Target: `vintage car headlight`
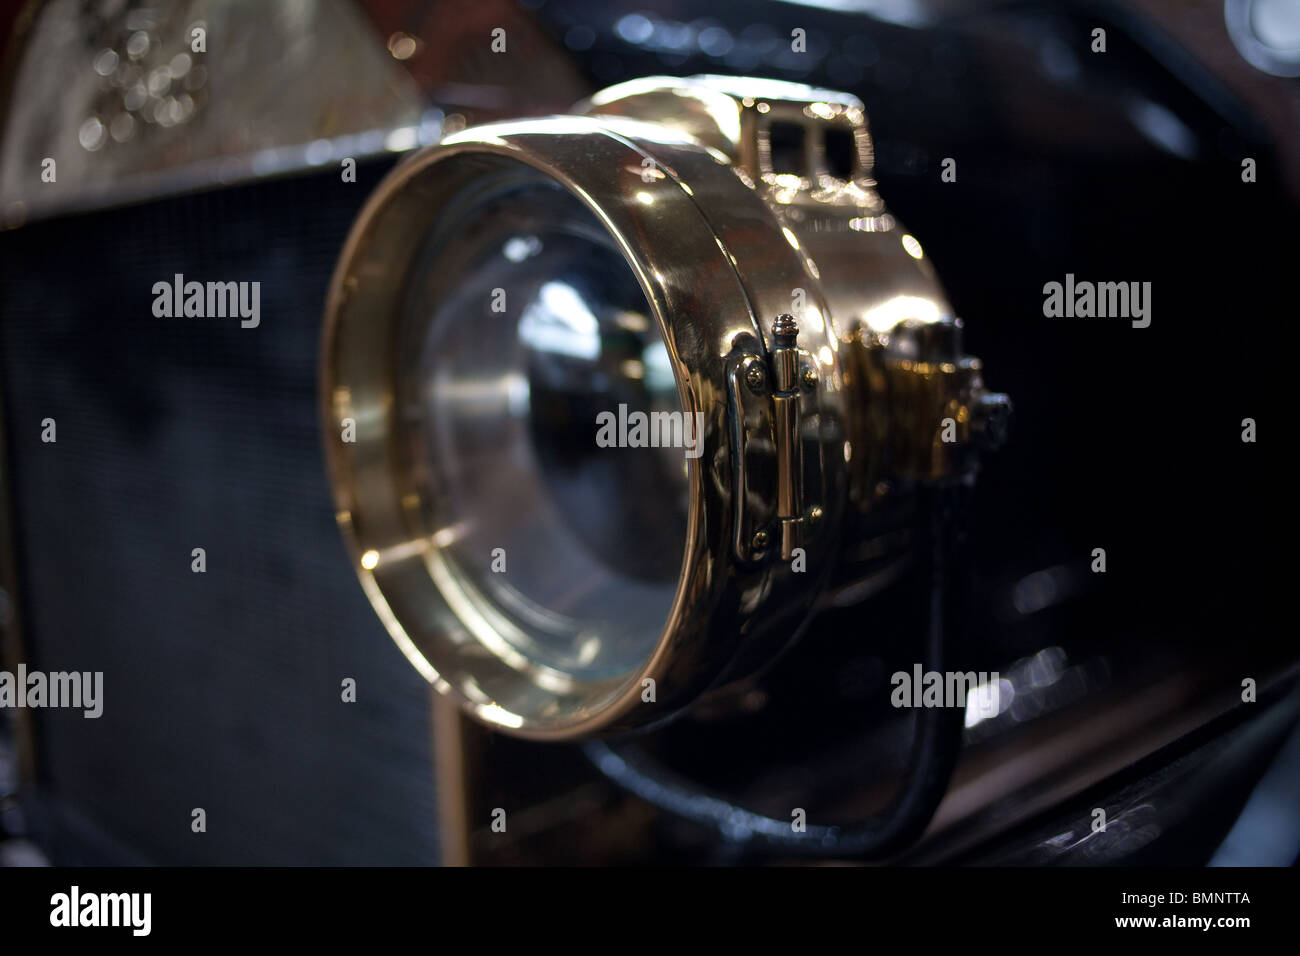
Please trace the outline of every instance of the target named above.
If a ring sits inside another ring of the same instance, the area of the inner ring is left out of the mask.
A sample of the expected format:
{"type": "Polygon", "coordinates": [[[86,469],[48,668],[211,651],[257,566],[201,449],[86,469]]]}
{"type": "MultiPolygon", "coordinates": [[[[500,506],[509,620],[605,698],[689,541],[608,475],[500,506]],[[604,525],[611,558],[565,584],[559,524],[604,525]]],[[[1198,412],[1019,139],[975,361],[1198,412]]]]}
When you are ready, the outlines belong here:
{"type": "Polygon", "coordinates": [[[983,389],[976,360],[962,355],[957,323],[919,243],[886,211],[873,182],[871,145],[861,103],[848,95],[764,80],[699,77],[641,79],[599,92],[573,114],[465,129],[404,162],[377,188],[351,233],[331,283],[322,356],[324,427],[339,519],[367,594],[395,640],[422,674],[488,724],[526,737],[559,739],[628,729],[666,720],[708,690],[768,663],[792,638],[828,588],[852,594],[917,547],[905,533],[913,489],[971,478],[980,441],[996,439],[1009,406],[983,389]]]}

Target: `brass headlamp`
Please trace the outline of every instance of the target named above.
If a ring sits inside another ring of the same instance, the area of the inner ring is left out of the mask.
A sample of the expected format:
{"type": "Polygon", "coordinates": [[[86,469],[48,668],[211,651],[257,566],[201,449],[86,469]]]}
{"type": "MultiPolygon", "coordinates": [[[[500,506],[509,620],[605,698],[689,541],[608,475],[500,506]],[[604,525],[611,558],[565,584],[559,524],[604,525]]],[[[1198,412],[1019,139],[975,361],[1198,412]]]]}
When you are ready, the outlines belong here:
{"type": "Polygon", "coordinates": [[[1010,406],[983,388],[978,361],[962,354],[959,327],[919,243],[887,212],[872,180],[872,147],[861,102],[848,95],[765,80],[699,77],[638,79],[597,93],[573,115],[492,124],[464,130],[399,165],[377,189],[351,232],[331,284],[322,357],[324,427],[339,519],[365,590],[390,633],[418,670],[480,720],[520,736],[560,740],[661,723],[709,691],[764,666],[790,642],[819,602],[853,599],[885,579],[919,544],[907,531],[915,489],[971,480],[981,445],[999,440],[1010,406]],[[697,454],[670,447],[599,447],[596,419],[626,404],[662,423],[678,413],[697,454]]]}

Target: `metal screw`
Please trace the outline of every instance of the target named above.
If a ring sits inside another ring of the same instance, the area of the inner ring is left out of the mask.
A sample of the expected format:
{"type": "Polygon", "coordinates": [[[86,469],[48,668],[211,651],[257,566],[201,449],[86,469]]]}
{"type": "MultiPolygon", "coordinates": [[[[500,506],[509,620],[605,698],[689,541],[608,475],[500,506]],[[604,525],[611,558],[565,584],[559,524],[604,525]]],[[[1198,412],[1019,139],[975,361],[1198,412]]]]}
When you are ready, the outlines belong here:
{"type": "Polygon", "coordinates": [[[816,389],[818,382],[818,374],[816,369],[810,366],[806,366],[803,370],[802,375],[802,382],[805,388],[811,390],[816,389]]]}
{"type": "Polygon", "coordinates": [[[820,524],[823,514],[822,508],[818,506],[814,506],[810,511],[808,517],[809,523],[814,527],[820,524]]]}
{"type": "Polygon", "coordinates": [[[746,382],[751,391],[757,394],[763,394],[766,384],[766,375],[764,367],[760,361],[755,360],[749,367],[746,373],[746,382]]]}
{"type": "Polygon", "coordinates": [[[767,531],[761,529],[754,533],[752,543],[752,547],[755,552],[762,552],[767,550],[769,543],[769,536],[767,531]]]}

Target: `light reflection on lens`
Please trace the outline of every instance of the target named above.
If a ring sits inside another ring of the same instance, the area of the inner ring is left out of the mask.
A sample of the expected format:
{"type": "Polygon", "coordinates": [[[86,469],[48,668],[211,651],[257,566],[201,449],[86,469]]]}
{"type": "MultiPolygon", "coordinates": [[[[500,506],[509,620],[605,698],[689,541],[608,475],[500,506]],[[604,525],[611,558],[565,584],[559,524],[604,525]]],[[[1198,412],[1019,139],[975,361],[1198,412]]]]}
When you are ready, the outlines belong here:
{"type": "Polygon", "coordinates": [[[489,177],[434,224],[417,261],[396,350],[403,447],[409,455],[426,535],[454,524],[460,533],[438,553],[464,593],[503,641],[533,663],[587,679],[626,673],[649,657],[671,608],[685,547],[689,492],[682,448],[600,448],[596,441],[598,414],[624,407],[649,413],[681,411],[669,357],[641,287],[611,238],[577,199],[549,182],[489,177]]]}

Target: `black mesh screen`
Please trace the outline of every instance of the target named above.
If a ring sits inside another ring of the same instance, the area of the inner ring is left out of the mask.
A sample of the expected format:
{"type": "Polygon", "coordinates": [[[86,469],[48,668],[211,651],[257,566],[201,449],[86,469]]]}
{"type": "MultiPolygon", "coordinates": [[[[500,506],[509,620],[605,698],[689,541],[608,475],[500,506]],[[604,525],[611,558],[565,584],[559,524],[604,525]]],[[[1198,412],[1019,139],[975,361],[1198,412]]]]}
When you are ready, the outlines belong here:
{"type": "Polygon", "coordinates": [[[151,863],[432,863],[436,847],[427,687],[384,633],[351,571],[333,518],[316,414],[318,336],[327,283],[348,226],[382,170],[362,167],[356,184],[343,183],[337,170],[33,225],[0,236],[0,347],[13,488],[23,635],[33,668],[104,672],[104,714],[96,721],[68,711],[36,711],[40,782],[45,793],[151,863]],[[261,281],[261,326],[243,330],[238,318],[155,318],[152,287],[178,273],[197,281],[261,281]],[[41,421],[56,420],[57,443],[41,443],[41,421]],[[207,573],[191,572],[191,551],[206,549],[207,573]],[[191,832],[192,809],[206,810],[207,833],[191,832]],[[357,681],[357,702],[341,701],[341,682],[357,681]]]}

